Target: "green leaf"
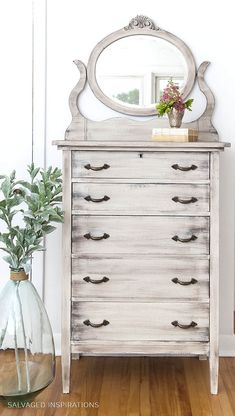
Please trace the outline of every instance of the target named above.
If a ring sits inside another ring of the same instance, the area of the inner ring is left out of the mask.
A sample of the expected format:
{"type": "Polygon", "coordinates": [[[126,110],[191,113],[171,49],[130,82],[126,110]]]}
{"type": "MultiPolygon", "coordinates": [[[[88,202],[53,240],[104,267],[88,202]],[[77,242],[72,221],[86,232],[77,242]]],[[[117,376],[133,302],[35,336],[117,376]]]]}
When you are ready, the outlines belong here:
{"type": "Polygon", "coordinates": [[[10,175],[10,181],[13,182],[16,176],[16,172],[14,169],[10,175]]]}
{"type": "Polygon", "coordinates": [[[25,211],[24,214],[24,219],[26,217],[27,218],[34,219],[35,218],[31,211],[25,211]]]}
{"type": "Polygon", "coordinates": [[[31,172],[31,177],[33,181],[35,177],[36,177],[40,170],[40,168],[35,168],[37,169],[33,169],[31,172]]]}
{"type": "Polygon", "coordinates": [[[22,186],[30,191],[31,191],[31,184],[29,182],[22,180],[20,180],[15,183],[16,185],[18,184],[22,185],[22,186]]]}
{"type": "Polygon", "coordinates": [[[43,227],[42,225],[42,230],[44,234],[48,234],[52,232],[56,229],[56,227],[49,225],[44,225],[43,227]]]}
{"type": "Polygon", "coordinates": [[[3,193],[5,198],[8,199],[9,196],[11,191],[11,183],[9,177],[6,177],[4,181],[3,181],[1,185],[1,189],[3,193]]]}
{"type": "Polygon", "coordinates": [[[16,268],[16,265],[13,260],[11,256],[3,256],[3,259],[9,264],[10,264],[11,267],[16,268]]]}

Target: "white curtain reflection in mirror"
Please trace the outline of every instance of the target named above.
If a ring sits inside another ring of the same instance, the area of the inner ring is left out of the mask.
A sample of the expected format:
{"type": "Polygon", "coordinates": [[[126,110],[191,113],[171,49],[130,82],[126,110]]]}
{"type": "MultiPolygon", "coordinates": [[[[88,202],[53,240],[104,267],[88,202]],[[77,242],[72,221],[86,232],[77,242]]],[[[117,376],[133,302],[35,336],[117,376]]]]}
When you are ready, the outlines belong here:
{"type": "Polygon", "coordinates": [[[187,76],[187,66],[183,55],[173,44],[163,39],[147,35],[136,35],[124,38],[112,43],[102,52],[97,61],[96,72],[96,77],[100,88],[104,94],[114,101],[133,107],[148,107],[159,101],[162,90],[170,79],[179,84],[180,87],[184,87],[187,76]]]}

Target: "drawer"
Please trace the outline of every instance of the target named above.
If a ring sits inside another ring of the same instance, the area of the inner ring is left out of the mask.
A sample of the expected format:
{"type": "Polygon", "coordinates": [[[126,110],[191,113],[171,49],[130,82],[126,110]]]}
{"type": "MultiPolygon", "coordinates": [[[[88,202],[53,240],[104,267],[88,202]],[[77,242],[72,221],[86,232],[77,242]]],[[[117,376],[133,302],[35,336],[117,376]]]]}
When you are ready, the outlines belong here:
{"type": "Polygon", "coordinates": [[[130,152],[72,151],[72,177],[103,178],[156,178],[160,180],[177,180],[181,181],[196,180],[208,180],[209,176],[209,153],[203,152],[130,152]]]}
{"type": "Polygon", "coordinates": [[[72,307],[72,340],[79,340],[153,340],[176,341],[208,341],[209,325],[209,303],[138,303],[118,302],[114,303],[110,302],[73,302],[72,307]],[[98,326],[94,327],[90,325],[98,326]]]}
{"type": "Polygon", "coordinates": [[[121,183],[99,183],[73,183],[73,189],[72,208],[80,213],[85,214],[95,213],[99,214],[123,214],[127,213],[134,214],[148,214],[174,212],[179,212],[193,214],[200,212],[209,212],[209,185],[183,184],[151,184],[135,183],[131,184],[121,183]]]}
{"type": "Polygon", "coordinates": [[[73,253],[86,254],[118,253],[135,254],[209,254],[209,219],[206,217],[181,217],[133,216],[78,216],[74,215],[72,219],[72,236],[73,234],[72,249],[73,253]]]}
{"type": "Polygon", "coordinates": [[[72,296],[81,299],[99,300],[111,298],[122,300],[127,299],[161,299],[198,300],[207,300],[209,297],[209,260],[190,258],[181,259],[166,257],[168,258],[144,257],[121,257],[109,258],[92,256],[88,258],[72,258],[72,296]]]}

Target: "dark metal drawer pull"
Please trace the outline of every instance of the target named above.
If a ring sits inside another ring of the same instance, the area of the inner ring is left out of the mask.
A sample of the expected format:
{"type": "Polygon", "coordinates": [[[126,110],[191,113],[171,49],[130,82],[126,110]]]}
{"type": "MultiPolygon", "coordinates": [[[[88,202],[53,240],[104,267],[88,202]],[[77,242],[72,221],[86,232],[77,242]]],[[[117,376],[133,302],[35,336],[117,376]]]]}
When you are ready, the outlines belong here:
{"type": "Polygon", "coordinates": [[[173,166],[172,164],[172,168],[176,170],[186,171],[195,170],[198,168],[196,165],[192,164],[191,166],[185,167],[179,166],[178,164],[174,164],[173,166]]]}
{"type": "Polygon", "coordinates": [[[178,202],[182,204],[188,204],[197,202],[198,199],[194,197],[193,197],[186,199],[181,198],[177,196],[176,196],[171,199],[175,202],[178,202]]]}
{"type": "Polygon", "coordinates": [[[108,280],[110,279],[105,276],[101,279],[96,280],[92,279],[88,276],[87,276],[82,279],[88,283],[97,284],[104,283],[110,281],[108,280]]]}
{"type": "Polygon", "coordinates": [[[88,319],[89,320],[85,320],[83,323],[84,325],[93,327],[94,328],[98,328],[100,327],[109,325],[109,321],[105,320],[102,321],[104,322],[97,324],[93,323],[88,319]]]}
{"type": "Polygon", "coordinates": [[[83,236],[87,239],[90,239],[96,241],[109,238],[110,236],[109,234],[105,233],[101,236],[95,237],[97,236],[93,236],[89,233],[88,233],[83,236]]]}
{"type": "Polygon", "coordinates": [[[100,166],[96,167],[89,165],[91,164],[87,164],[83,167],[88,170],[99,171],[110,168],[110,166],[109,165],[105,163],[105,164],[102,165],[104,166],[100,166]]]}
{"type": "Polygon", "coordinates": [[[180,324],[177,320],[170,323],[172,324],[172,325],[176,327],[178,327],[182,329],[188,329],[192,327],[192,328],[197,326],[197,323],[193,321],[191,321],[191,323],[187,325],[180,324]]]}
{"type": "Polygon", "coordinates": [[[187,286],[187,285],[196,284],[198,282],[195,278],[191,278],[191,280],[189,281],[182,281],[180,280],[176,277],[172,279],[172,281],[173,283],[187,286]]]}
{"type": "Polygon", "coordinates": [[[110,198],[109,197],[105,195],[104,197],[100,198],[93,198],[89,195],[83,198],[85,199],[85,200],[89,202],[92,201],[90,202],[100,203],[98,202],[108,201],[110,198]]]}
{"type": "Polygon", "coordinates": [[[173,240],[177,242],[178,241],[184,243],[185,243],[196,240],[198,237],[194,235],[190,236],[192,237],[186,238],[180,238],[179,236],[175,235],[176,236],[172,237],[173,240]]]}

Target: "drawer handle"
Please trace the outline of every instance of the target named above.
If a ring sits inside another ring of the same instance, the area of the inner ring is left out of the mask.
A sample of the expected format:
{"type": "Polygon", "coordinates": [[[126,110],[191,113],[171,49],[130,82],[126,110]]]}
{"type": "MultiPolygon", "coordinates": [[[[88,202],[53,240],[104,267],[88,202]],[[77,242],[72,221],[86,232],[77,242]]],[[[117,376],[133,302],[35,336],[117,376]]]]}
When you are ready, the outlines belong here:
{"type": "Polygon", "coordinates": [[[186,199],[181,198],[177,196],[176,196],[172,198],[173,201],[177,203],[178,202],[182,204],[188,204],[197,202],[198,200],[197,198],[193,197],[186,199]]]}
{"type": "Polygon", "coordinates": [[[97,284],[104,283],[110,281],[108,280],[110,279],[105,276],[101,279],[96,280],[92,279],[88,276],[87,276],[82,279],[88,283],[97,284]]]}
{"type": "Polygon", "coordinates": [[[197,326],[197,323],[193,321],[191,321],[191,323],[187,325],[181,324],[176,320],[170,323],[174,326],[177,327],[178,327],[182,329],[188,329],[192,327],[192,328],[197,326]]]}
{"type": "Polygon", "coordinates": [[[109,234],[105,233],[101,236],[93,236],[89,233],[88,233],[83,236],[87,239],[90,239],[96,241],[109,238],[110,236],[109,234]]]}
{"type": "Polygon", "coordinates": [[[104,166],[100,166],[96,167],[89,165],[91,164],[86,164],[84,167],[85,169],[95,171],[99,171],[110,168],[110,166],[109,165],[105,163],[105,164],[102,165],[104,166]]]}
{"type": "Polygon", "coordinates": [[[190,236],[192,237],[186,238],[181,238],[177,235],[174,235],[176,236],[172,237],[173,240],[177,242],[178,241],[184,243],[185,243],[196,240],[198,237],[194,235],[190,236]]]}
{"type": "Polygon", "coordinates": [[[179,279],[176,277],[172,279],[172,282],[176,284],[184,285],[185,286],[193,284],[196,284],[198,282],[195,278],[191,278],[191,280],[189,281],[183,281],[179,279]]]}
{"type": "Polygon", "coordinates": [[[105,201],[108,201],[110,198],[107,196],[106,195],[102,198],[93,198],[89,195],[83,198],[85,199],[85,200],[89,202],[91,201],[92,202],[97,203],[105,201]]]}
{"type": "Polygon", "coordinates": [[[172,168],[176,170],[185,171],[196,170],[198,167],[196,165],[192,164],[192,165],[187,167],[179,166],[178,164],[174,164],[173,166],[172,164],[172,168]]]}
{"type": "Polygon", "coordinates": [[[110,322],[106,320],[103,320],[103,322],[98,324],[93,323],[88,319],[87,321],[86,319],[83,323],[84,325],[93,327],[94,328],[98,328],[100,327],[109,325],[110,322]]]}

